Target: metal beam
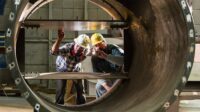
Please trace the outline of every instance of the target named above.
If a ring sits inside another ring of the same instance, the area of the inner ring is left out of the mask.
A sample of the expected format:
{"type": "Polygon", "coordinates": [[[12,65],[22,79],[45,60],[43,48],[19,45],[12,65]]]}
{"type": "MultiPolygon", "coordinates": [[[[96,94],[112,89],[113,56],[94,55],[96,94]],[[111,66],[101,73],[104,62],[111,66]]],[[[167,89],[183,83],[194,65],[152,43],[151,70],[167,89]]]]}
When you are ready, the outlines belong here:
{"type": "Polygon", "coordinates": [[[50,72],[48,73],[25,73],[24,77],[26,78],[24,79],[30,79],[28,80],[35,79],[128,79],[127,75],[125,74],[119,74],[103,73],[97,73],[81,72],[50,72]]]}
{"type": "Polygon", "coordinates": [[[116,28],[126,28],[128,27],[127,22],[123,21],[115,20],[95,20],[97,21],[82,20],[76,21],[78,20],[27,20],[22,23],[22,26],[30,28],[34,28],[51,29],[55,29],[64,28],[65,31],[77,31],[94,30],[100,30],[116,28]]]}

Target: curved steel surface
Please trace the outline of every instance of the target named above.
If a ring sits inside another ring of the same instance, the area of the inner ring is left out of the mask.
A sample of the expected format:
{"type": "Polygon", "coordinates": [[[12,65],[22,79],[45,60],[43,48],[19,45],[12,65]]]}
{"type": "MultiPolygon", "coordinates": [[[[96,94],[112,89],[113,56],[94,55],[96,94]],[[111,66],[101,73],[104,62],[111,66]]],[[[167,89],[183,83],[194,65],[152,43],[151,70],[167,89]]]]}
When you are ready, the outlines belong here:
{"type": "MultiPolygon", "coordinates": [[[[17,64],[15,53],[15,44],[14,38],[16,38],[17,31],[20,24],[18,21],[19,20],[19,16],[22,12],[25,5],[28,1],[26,0],[21,0],[19,5],[14,5],[10,17],[6,35],[7,37],[6,43],[7,51],[6,55],[8,64],[16,84],[20,89],[24,97],[32,104],[35,109],[42,112],[45,111],[69,111],[89,111],[102,112],[106,111],[117,112],[145,112],[164,111],[169,108],[171,104],[178,96],[182,88],[185,84],[187,80],[192,67],[195,46],[193,22],[185,0],[92,0],[90,1],[98,5],[117,20],[125,20],[129,21],[129,28],[124,31],[125,44],[128,54],[130,67],[128,73],[129,80],[123,80],[114,92],[96,101],[84,105],[67,107],[59,107],[43,100],[32,91],[22,77],[17,64]]],[[[38,0],[37,3],[42,3],[42,0],[38,0]]]]}

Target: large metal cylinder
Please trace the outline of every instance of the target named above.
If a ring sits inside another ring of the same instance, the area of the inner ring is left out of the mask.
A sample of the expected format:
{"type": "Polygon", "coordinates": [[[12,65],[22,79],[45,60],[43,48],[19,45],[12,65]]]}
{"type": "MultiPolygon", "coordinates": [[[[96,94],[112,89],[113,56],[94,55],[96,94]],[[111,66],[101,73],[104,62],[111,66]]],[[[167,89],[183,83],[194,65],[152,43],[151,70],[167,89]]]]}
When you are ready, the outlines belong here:
{"type": "MultiPolygon", "coordinates": [[[[126,54],[125,58],[125,62],[128,66],[128,80],[123,80],[114,92],[96,101],[84,105],[67,107],[59,107],[40,98],[33,92],[22,77],[17,64],[15,52],[15,44],[17,37],[18,29],[20,25],[19,19],[28,1],[26,0],[22,0],[19,4],[13,4],[13,8],[8,21],[9,22],[6,34],[7,38],[6,43],[7,51],[6,55],[8,64],[16,84],[20,89],[23,95],[33,106],[38,111],[73,111],[89,111],[102,112],[106,111],[111,112],[145,112],[164,111],[169,108],[172,103],[178,96],[187,80],[192,67],[195,45],[194,30],[191,16],[185,0],[92,0],[90,1],[99,6],[110,14],[115,19],[128,21],[129,27],[124,30],[125,50],[126,54]]],[[[47,1],[38,0],[34,5],[31,11],[31,13],[45,1],[47,4],[47,1]]]]}

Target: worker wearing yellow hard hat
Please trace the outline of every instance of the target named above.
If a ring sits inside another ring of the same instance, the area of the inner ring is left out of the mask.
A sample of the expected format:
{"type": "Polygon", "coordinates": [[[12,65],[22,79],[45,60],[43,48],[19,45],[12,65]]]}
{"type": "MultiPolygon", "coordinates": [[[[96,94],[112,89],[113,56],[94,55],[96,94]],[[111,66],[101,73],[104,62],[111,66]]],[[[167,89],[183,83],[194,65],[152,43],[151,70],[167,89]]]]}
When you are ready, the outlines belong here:
{"type": "Polygon", "coordinates": [[[106,42],[105,39],[102,34],[98,33],[94,33],[91,37],[91,42],[92,46],[94,46],[99,43],[104,42],[106,42]]]}
{"type": "MultiPolygon", "coordinates": [[[[112,44],[108,44],[102,34],[98,33],[94,33],[91,37],[91,43],[93,47],[94,51],[93,55],[91,59],[92,64],[94,73],[95,72],[110,73],[115,73],[120,71],[122,67],[121,66],[123,65],[119,65],[116,63],[111,62],[108,58],[110,56],[123,56],[124,54],[124,53],[123,49],[122,49],[116,45],[112,44]]],[[[115,81],[116,80],[110,80],[100,79],[97,81],[96,88],[96,97],[98,98],[103,95],[110,90],[112,86],[115,81]]]]}

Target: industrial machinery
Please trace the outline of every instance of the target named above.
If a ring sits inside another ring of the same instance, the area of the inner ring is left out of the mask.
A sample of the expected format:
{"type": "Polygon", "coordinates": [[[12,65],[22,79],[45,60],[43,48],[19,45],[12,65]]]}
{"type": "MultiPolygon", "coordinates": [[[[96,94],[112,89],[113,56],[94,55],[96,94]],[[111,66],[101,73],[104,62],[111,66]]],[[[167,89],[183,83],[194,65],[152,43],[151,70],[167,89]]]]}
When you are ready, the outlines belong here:
{"type": "MultiPolygon", "coordinates": [[[[68,111],[72,112],[79,111],[91,111],[100,112],[104,111],[119,112],[141,112],[164,111],[168,109],[173,102],[178,96],[187,81],[189,75],[192,67],[195,48],[195,34],[192,17],[190,13],[189,9],[185,0],[90,0],[90,1],[104,10],[113,17],[113,23],[109,24],[107,28],[120,28],[123,30],[125,55],[124,60],[127,74],[127,78],[119,80],[116,87],[111,93],[93,102],[81,105],[68,106],[64,107],[55,105],[43,99],[36,94],[31,89],[26,82],[24,78],[24,74],[20,71],[16,57],[16,43],[18,38],[18,34],[20,26],[26,23],[26,19],[39,8],[54,0],[14,0],[12,4],[13,6],[8,18],[7,27],[5,35],[6,37],[5,44],[7,64],[15,83],[20,90],[22,94],[33,107],[37,111],[50,111],[54,112],[57,111],[61,112],[68,111]],[[113,24],[118,21],[121,24],[113,24]]],[[[72,29],[76,29],[75,24],[72,24],[72,29]]],[[[85,21],[89,23],[93,21],[85,21]]],[[[98,21],[96,21],[97,25],[98,21]]]]}

